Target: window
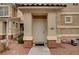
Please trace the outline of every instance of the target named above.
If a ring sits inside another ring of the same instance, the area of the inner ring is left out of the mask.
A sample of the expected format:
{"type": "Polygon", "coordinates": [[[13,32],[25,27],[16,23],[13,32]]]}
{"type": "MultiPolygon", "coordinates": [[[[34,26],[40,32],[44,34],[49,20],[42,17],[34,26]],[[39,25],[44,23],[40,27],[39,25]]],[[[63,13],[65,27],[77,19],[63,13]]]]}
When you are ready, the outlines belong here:
{"type": "Polygon", "coordinates": [[[0,7],[0,16],[8,16],[9,15],[8,11],[9,13],[8,8],[9,7],[0,7]]]}
{"type": "Polygon", "coordinates": [[[72,16],[65,16],[65,23],[72,23],[72,16]]]}

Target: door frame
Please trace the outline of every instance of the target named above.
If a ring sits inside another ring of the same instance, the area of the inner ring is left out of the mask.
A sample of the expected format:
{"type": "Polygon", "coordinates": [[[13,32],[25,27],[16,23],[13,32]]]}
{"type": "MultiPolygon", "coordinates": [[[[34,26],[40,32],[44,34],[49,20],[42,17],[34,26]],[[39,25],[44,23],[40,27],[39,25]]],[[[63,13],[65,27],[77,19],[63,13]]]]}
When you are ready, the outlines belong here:
{"type": "MultiPolygon", "coordinates": [[[[46,42],[43,44],[47,44],[47,37],[48,31],[47,27],[48,29],[47,25],[48,21],[47,23],[47,15],[43,16],[44,15],[38,16],[37,14],[34,18],[32,15],[32,37],[33,35],[33,25],[34,27],[33,23],[35,19],[41,19],[39,20],[43,19],[41,20],[46,21],[46,42]]],[[[34,37],[33,40],[33,44],[35,44],[34,41],[34,37]]]]}

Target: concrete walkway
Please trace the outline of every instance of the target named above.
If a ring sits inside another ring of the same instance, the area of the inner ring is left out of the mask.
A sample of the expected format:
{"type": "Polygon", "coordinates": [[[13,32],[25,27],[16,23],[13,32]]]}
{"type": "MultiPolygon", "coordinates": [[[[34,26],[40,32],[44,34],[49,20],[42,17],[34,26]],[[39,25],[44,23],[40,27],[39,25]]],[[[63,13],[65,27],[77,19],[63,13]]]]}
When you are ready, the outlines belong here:
{"type": "Polygon", "coordinates": [[[50,55],[51,54],[48,47],[44,46],[36,46],[32,47],[28,54],[29,55],[50,55]]]}

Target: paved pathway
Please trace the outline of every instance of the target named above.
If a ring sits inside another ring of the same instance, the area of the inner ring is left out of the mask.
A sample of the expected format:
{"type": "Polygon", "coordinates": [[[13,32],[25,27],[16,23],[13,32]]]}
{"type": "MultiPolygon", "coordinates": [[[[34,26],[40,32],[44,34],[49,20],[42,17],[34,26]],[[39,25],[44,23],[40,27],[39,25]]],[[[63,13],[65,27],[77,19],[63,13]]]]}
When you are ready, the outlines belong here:
{"type": "Polygon", "coordinates": [[[32,47],[28,54],[29,55],[50,55],[50,52],[48,47],[44,46],[36,46],[32,47]]]}

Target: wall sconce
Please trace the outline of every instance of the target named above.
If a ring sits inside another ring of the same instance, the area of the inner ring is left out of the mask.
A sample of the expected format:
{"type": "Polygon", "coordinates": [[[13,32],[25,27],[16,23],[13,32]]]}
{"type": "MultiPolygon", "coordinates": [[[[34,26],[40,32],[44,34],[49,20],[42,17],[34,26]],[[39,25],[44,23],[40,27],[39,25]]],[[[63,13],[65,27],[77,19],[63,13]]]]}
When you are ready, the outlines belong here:
{"type": "Polygon", "coordinates": [[[53,30],[55,28],[51,27],[50,29],[53,30]]]}

